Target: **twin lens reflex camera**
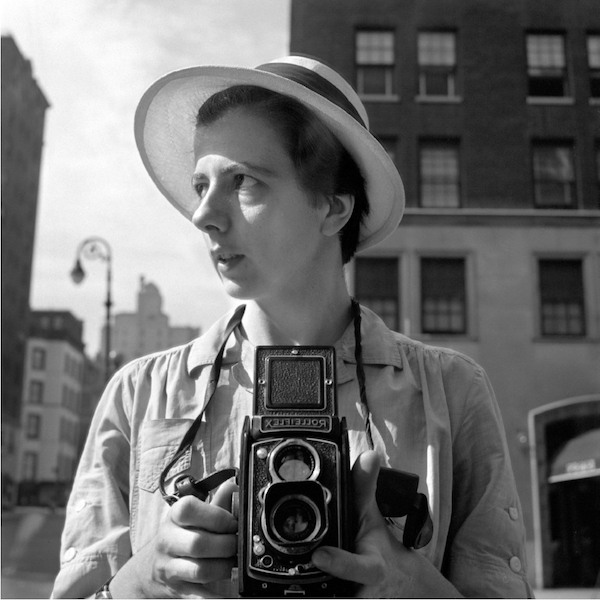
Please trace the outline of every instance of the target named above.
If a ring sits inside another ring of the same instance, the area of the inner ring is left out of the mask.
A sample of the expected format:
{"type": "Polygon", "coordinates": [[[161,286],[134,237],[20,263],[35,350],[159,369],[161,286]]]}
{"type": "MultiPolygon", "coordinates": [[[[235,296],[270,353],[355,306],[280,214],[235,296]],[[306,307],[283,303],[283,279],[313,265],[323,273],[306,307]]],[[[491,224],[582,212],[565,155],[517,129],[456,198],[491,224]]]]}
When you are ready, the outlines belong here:
{"type": "MultiPolygon", "coordinates": [[[[335,351],[332,347],[282,346],[256,347],[254,402],[253,415],[246,417],[242,434],[240,464],[238,476],[239,496],[232,509],[239,521],[238,576],[240,597],[347,597],[352,594],[352,584],[332,577],[316,568],[311,561],[311,555],[317,547],[324,545],[351,550],[355,535],[350,477],[348,434],[345,419],[336,416],[335,351]]],[[[425,495],[417,493],[418,476],[384,467],[379,474],[377,493],[378,506],[384,516],[403,516],[408,514],[404,534],[404,545],[418,547],[426,544],[431,536],[431,525],[425,495]]],[[[204,484],[188,477],[177,485],[179,495],[191,493],[204,499],[207,494],[194,492],[204,484]]]]}

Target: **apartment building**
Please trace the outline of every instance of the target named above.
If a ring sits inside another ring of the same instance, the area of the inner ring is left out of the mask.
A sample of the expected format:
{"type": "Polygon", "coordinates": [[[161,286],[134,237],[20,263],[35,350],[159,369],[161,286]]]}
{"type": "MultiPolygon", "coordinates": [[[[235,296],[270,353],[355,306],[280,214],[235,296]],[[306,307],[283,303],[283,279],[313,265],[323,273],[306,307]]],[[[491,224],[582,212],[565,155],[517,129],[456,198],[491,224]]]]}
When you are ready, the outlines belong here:
{"type": "Polygon", "coordinates": [[[600,456],[586,440],[600,431],[600,12],[594,0],[463,0],[454,3],[441,0],[292,0],[290,51],[316,56],[335,67],[355,86],[369,112],[370,128],[394,160],[405,183],[408,209],[398,230],[381,245],[358,256],[348,271],[349,286],[360,301],[375,310],[393,328],[426,343],[454,348],[474,358],[486,369],[496,390],[523,507],[530,545],[532,577],[538,587],[594,585],[600,564],[600,512],[594,509],[600,503],[600,456]]]}
{"type": "Polygon", "coordinates": [[[18,470],[20,504],[64,505],[78,462],[81,405],[85,358],[82,339],[82,322],[66,311],[32,311],[30,334],[27,343],[21,421],[18,470]]]}

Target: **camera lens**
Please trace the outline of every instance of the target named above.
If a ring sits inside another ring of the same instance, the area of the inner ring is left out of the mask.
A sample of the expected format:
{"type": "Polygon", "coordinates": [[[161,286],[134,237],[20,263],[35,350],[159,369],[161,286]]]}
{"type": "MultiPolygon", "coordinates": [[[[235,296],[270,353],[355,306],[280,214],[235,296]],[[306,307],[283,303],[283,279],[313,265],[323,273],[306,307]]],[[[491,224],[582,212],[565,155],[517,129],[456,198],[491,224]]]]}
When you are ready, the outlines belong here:
{"type": "Polygon", "coordinates": [[[273,459],[273,467],[275,472],[280,479],[284,481],[301,481],[309,479],[315,470],[316,462],[316,458],[314,449],[303,443],[293,442],[289,442],[276,450],[273,459]]]}
{"type": "Polygon", "coordinates": [[[299,496],[286,496],[279,501],[274,508],[272,516],[272,523],[274,532],[284,541],[292,542],[308,540],[318,531],[321,519],[317,508],[311,500],[305,497],[299,496]]]}

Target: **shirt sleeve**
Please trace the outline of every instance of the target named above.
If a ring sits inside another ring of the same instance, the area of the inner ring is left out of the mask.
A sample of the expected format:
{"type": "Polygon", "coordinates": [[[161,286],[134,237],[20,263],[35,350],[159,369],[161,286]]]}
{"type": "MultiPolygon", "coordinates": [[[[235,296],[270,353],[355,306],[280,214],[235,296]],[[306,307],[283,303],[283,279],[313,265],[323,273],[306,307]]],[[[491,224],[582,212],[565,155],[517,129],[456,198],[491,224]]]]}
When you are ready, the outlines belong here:
{"type": "Polygon", "coordinates": [[[66,519],[61,541],[60,570],[55,581],[52,598],[83,598],[92,595],[127,562],[131,555],[131,545],[129,535],[129,510],[128,506],[129,488],[130,440],[129,410],[131,394],[122,375],[117,374],[108,385],[97,407],[78,468],[66,511],[66,519]]]}
{"type": "Polygon", "coordinates": [[[453,509],[443,567],[444,574],[464,596],[480,598],[532,598],[533,594],[526,575],[525,532],[520,504],[506,443],[503,423],[493,390],[485,372],[476,365],[472,377],[461,420],[455,424],[456,432],[453,436],[453,509]]]}

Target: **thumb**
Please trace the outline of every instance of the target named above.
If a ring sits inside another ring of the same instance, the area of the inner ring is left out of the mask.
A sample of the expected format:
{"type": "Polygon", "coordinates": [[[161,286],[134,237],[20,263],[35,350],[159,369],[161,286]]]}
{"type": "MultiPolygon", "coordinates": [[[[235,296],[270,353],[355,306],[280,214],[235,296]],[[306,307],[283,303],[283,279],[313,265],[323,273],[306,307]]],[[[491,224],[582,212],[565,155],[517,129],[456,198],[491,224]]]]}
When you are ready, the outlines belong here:
{"type": "Polygon", "coordinates": [[[354,490],[356,510],[361,522],[370,514],[380,515],[376,503],[376,496],[377,482],[380,466],[380,460],[378,454],[374,451],[370,450],[362,453],[355,462],[352,468],[352,477],[354,490]],[[371,512],[375,509],[374,513],[371,512]]]}
{"type": "Polygon", "coordinates": [[[227,481],[220,485],[212,498],[210,504],[224,509],[232,513],[232,495],[239,490],[238,486],[232,481],[227,481]]]}

